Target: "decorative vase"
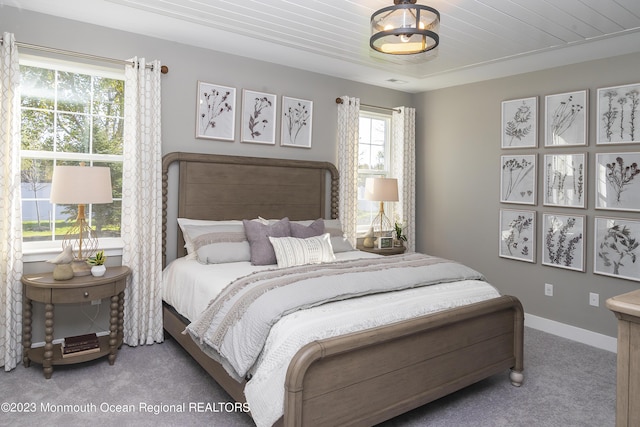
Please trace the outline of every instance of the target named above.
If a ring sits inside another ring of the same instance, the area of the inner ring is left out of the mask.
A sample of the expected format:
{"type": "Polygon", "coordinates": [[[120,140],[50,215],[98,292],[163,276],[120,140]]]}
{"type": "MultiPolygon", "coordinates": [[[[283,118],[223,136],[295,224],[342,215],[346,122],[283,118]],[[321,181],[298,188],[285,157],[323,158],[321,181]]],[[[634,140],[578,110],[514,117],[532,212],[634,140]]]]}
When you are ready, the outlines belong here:
{"type": "Polygon", "coordinates": [[[54,268],[53,272],[53,276],[54,280],[60,281],[64,280],[68,280],[74,277],[74,273],[70,263],[63,264],[57,264],[54,268]]]}
{"type": "Polygon", "coordinates": [[[96,265],[91,267],[91,274],[96,277],[99,277],[104,275],[106,271],[106,267],[103,265],[96,265]]]}

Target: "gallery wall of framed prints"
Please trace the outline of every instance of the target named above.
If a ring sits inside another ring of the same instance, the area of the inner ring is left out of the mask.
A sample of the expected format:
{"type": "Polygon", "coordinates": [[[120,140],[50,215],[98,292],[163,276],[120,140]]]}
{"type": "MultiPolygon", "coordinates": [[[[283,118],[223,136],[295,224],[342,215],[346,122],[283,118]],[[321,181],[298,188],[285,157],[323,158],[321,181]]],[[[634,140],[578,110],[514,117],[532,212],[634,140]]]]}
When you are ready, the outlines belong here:
{"type": "MultiPolygon", "coordinates": [[[[279,123],[276,118],[278,109],[278,95],[247,89],[243,89],[240,110],[240,142],[269,145],[276,145],[276,130],[280,128],[280,145],[286,147],[311,148],[312,136],[313,101],[281,95],[281,119],[279,123]]],[[[236,133],[237,97],[236,88],[217,84],[198,81],[197,85],[195,138],[200,139],[208,139],[235,142],[236,133]]]]}
{"type": "Polygon", "coordinates": [[[587,254],[591,249],[592,273],[640,282],[640,83],[592,89],[597,103],[590,119],[595,121],[595,135],[589,137],[589,89],[506,100],[501,103],[501,146],[499,198],[499,257],[535,263],[538,249],[542,265],[581,272],[587,272],[587,254]]]}

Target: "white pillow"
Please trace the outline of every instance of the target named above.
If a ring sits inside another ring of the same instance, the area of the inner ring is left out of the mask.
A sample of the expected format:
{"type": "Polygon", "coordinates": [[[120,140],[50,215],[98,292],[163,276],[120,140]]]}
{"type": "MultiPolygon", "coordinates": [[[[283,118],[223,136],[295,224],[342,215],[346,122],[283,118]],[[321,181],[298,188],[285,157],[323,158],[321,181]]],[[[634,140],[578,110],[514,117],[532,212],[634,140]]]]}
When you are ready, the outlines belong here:
{"type": "Polygon", "coordinates": [[[279,268],[311,264],[317,264],[334,261],[335,257],[331,244],[331,237],[329,233],[304,239],[289,237],[268,237],[273,247],[279,268]]]}

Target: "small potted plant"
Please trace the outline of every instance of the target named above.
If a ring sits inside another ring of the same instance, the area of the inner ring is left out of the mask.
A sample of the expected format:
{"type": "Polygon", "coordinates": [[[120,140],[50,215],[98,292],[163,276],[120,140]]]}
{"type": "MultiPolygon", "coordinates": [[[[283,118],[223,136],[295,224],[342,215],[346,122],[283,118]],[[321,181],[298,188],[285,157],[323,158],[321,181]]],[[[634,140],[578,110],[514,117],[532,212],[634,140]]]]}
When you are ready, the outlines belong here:
{"type": "Polygon", "coordinates": [[[94,255],[96,256],[89,257],[86,262],[91,266],[91,272],[94,277],[99,277],[105,274],[106,268],[104,264],[107,258],[102,249],[94,255]]]}
{"type": "Polygon", "coordinates": [[[395,237],[394,241],[394,245],[399,247],[404,245],[404,243],[402,243],[407,241],[407,237],[404,233],[402,224],[398,222],[395,222],[394,227],[394,233],[395,237]]]}

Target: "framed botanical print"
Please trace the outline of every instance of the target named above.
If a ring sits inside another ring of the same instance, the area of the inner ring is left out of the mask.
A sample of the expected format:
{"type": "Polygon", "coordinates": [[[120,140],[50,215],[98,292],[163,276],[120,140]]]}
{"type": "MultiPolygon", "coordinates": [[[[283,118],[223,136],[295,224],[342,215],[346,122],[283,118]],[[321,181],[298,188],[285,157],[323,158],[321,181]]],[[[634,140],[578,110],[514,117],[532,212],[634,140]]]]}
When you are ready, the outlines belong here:
{"type": "Polygon", "coordinates": [[[588,93],[586,90],[558,94],[545,96],[545,147],[579,146],[588,144],[587,134],[588,100],[588,93]]]}
{"type": "Polygon", "coordinates": [[[236,90],[235,88],[209,83],[199,81],[197,85],[197,103],[196,138],[214,139],[230,141],[234,141],[235,127],[236,105],[236,90]]]}
{"type": "Polygon", "coordinates": [[[504,149],[529,147],[533,148],[537,147],[537,111],[538,97],[527,98],[507,101],[502,101],[502,130],[501,147],[504,149]]]}
{"type": "Polygon", "coordinates": [[[535,242],[535,224],[536,212],[505,209],[500,209],[500,216],[499,256],[512,259],[533,263],[535,263],[535,255],[536,251],[535,242]]]}
{"type": "Polygon", "coordinates": [[[612,144],[616,144],[635,143],[640,142],[640,105],[640,83],[621,86],[603,88],[597,89],[597,136],[596,143],[601,145],[612,144]]]}
{"type": "Polygon", "coordinates": [[[628,219],[596,217],[595,222],[594,273],[630,280],[640,281],[640,221],[628,219]]]}
{"type": "Polygon", "coordinates": [[[507,155],[501,156],[501,170],[500,201],[506,203],[527,204],[536,205],[536,154],[529,155],[507,155]]]}
{"type": "Polygon", "coordinates": [[[305,148],[311,148],[312,130],[312,118],[313,102],[311,101],[283,96],[282,106],[281,145],[285,146],[305,148]]]}
{"type": "Polygon", "coordinates": [[[544,244],[542,252],[543,253],[542,264],[550,266],[579,271],[585,271],[585,265],[584,261],[585,257],[584,243],[585,229],[585,216],[581,215],[571,215],[543,213],[542,235],[541,244],[544,244]]]}
{"type": "Polygon", "coordinates": [[[243,89],[242,104],[242,118],[241,141],[246,142],[264,144],[275,145],[276,121],[276,112],[277,96],[272,94],[243,89]]]}
{"type": "Polygon", "coordinates": [[[596,167],[596,209],[602,209],[640,212],[640,152],[620,152],[618,153],[597,153],[595,165],[596,167]]]}
{"type": "Polygon", "coordinates": [[[553,154],[544,156],[544,199],[543,204],[549,206],[555,206],[585,208],[586,188],[586,153],[578,154],[553,154]]]}

